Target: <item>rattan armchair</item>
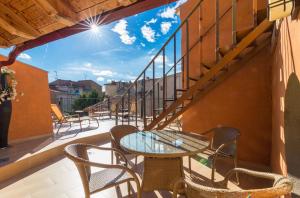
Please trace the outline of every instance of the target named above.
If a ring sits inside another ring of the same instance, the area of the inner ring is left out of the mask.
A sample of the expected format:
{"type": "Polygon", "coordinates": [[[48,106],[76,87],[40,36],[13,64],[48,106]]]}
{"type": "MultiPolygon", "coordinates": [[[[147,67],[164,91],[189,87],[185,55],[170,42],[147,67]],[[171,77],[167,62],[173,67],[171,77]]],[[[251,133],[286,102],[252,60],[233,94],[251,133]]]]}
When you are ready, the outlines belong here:
{"type": "Polygon", "coordinates": [[[218,188],[211,187],[205,186],[195,183],[191,179],[185,178],[187,179],[181,179],[176,182],[174,186],[173,194],[173,198],[177,198],[177,195],[180,190],[182,193],[182,186],[185,186],[184,191],[187,198],[214,198],[218,197],[227,198],[244,198],[248,197],[255,198],[270,198],[277,197],[288,194],[292,191],[293,183],[287,178],[281,175],[270,173],[254,171],[246,169],[239,168],[235,168],[227,173],[224,180],[220,182],[220,187],[218,188]],[[246,189],[232,189],[228,188],[228,183],[229,179],[232,175],[237,173],[242,174],[253,177],[267,179],[273,181],[273,184],[266,188],[246,189]]]}
{"type": "MultiPolygon", "coordinates": [[[[129,134],[133,133],[137,131],[139,131],[138,128],[131,125],[118,125],[111,128],[110,132],[111,138],[111,144],[112,148],[115,148],[122,152],[123,155],[127,155],[127,156],[132,155],[134,155],[126,151],[121,148],[120,143],[121,138],[129,134]]],[[[121,160],[120,159],[117,153],[115,153],[115,155],[117,162],[121,160]]],[[[113,162],[114,157],[113,155],[113,151],[111,154],[112,164],[113,162]]],[[[137,156],[135,156],[135,164],[137,164],[137,156]]]]}
{"type": "MultiPolygon", "coordinates": [[[[209,130],[201,134],[208,136],[211,141],[210,142],[210,148],[206,150],[203,154],[208,156],[208,160],[212,161],[211,162],[211,167],[212,171],[211,176],[211,180],[214,181],[215,172],[217,159],[222,158],[229,158],[233,160],[234,166],[236,169],[237,167],[237,141],[240,134],[239,130],[235,128],[229,127],[218,127],[209,130]]],[[[189,157],[189,169],[190,173],[192,172],[191,167],[191,157],[189,157]]],[[[238,177],[236,174],[237,180],[238,183],[238,177]]]]}
{"type": "Polygon", "coordinates": [[[90,195],[112,187],[117,186],[123,183],[127,182],[128,188],[128,194],[131,195],[130,185],[130,181],[136,182],[137,192],[137,197],[141,198],[141,194],[140,183],[136,175],[132,170],[127,167],[127,161],[125,157],[121,152],[114,148],[110,148],[100,147],[94,145],[84,144],[72,144],[65,147],[65,154],[68,158],[74,162],[79,172],[83,185],[86,198],[90,198],[90,195]],[[124,160],[125,164],[123,165],[105,164],[93,162],[89,160],[87,149],[96,149],[102,151],[112,151],[116,153],[124,160]],[[103,168],[105,169],[91,174],[91,167],[103,168]]]}

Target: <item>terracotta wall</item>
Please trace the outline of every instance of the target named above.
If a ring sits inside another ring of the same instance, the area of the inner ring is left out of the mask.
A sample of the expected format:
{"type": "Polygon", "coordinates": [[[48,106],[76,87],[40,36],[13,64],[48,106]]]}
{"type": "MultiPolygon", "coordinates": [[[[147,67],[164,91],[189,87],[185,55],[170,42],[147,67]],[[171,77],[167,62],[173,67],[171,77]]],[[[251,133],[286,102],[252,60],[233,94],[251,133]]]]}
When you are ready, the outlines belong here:
{"type": "MultiPolygon", "coordinates": [[[[12,117],[10,126],[9,131],[9,142],[19,140],[37,137],[38,136],[48,135],[52,134],[52,124],[50,110],[50,94],[48,84],[48,75],[46,71],[37,68],[23,63],[18,61],[17,61],[10,67],[16,71],[16,80],[18,81],[17,90],[18,93],[24,92],[24,96],[19,96],[16,98],[20,101],[13,101],[12,108],[12,117]]],[[[0,59],[6,59],[6,58],[0,55],[0,59]]]]}
{"type": "MultiPolygon", "coordinates": [[[[272,107],[271,96],[271,53],[269,52],[270,46],[264,49],[241,69],[209,93],[183,115],[183,129],[187,131],[192,131],[200,133],[214,127],[222,125],[235,127],[240,129],[241,135],[239,142],[239,160],[249,161],[260,164],[269,165],[271,152],[271,138],[272,134],[271,111],[272,107]]],[[[199,75],[202,69],[199,69],[200,61],[203,63],[210,63],[215,61],[215,38],[213,30],[207,38],[202,41],[200,49],[191,56],[190,72],[194,75],[199,75]]],[[[238,21],[237,30],[242,31],[247,30],[255,24],[253,14],[257,2],[252,0],[238,1],[238,21]]],[[[195,25],[200,28],[200,32],[214,22],[214,3],[207,1],[199,11],[197,15],[201,16],[201,24],[194,19],[190,22],[195,25]]],[[[231,44],[231,13],[228,13],[221,22],[221,38],[220,36],[221,48],[231,44]]],[[[185,17],[186,13],[190,12],[192,5],[197,1],[189,0],[188,3],[181,7],[180,12],[181,18],[185,17]]],[[[221,12],[230,6],[231,1],[221,1],[221,12]]],[[[185,53],[185,39],[186,33],[183,32],[182,49],[185,53]]],[[[191,40],[195,39],[199,31],[191,31],[191,40]]],[[[263,7],[260,2],[259,8],[263,7]]]]}
{"type": "Polygon", "coordinates": [[[300,28],[299,14],[297,19],[293,20],[290,17],[285,19],[281,22],[277,22],[278,36],[276,40],[277,43],[273,59],[274,62],[272,75],[273,81],[272,80],[273,102],[273,120],[272,125],[273,129],[272,160],[272,167],[275,172],[287,174],[287,168],[289,173],[290,174],[300,178],[300,170],[299,172],[300,163],[300,87],[300,28]]]}

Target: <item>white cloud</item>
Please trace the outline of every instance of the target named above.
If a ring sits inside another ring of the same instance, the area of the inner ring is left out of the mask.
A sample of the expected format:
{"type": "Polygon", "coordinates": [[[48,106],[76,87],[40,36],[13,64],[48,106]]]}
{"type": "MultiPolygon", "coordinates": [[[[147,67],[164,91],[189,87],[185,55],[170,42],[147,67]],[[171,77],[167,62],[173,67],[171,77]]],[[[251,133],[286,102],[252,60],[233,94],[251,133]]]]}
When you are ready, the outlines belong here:
{"type": "Polygon", "coordinates": [[[116,74],[110,70],[97,70],[99,71],[95,71],[92,73],[96,76],[108,77],[112,77],[116,74]]]}
{"type": "Polygon", "coordinates": [[[25,53],[21,53],[18,57],[18,58],[26,60],[30,60],[33,58],[31,56],[25,53]]]}
{"type": "Polygon", "coordinates": [[[140,43],[142,47],[145,47],[146,45],[144,43],[140,43]]]}
{"type": "Polygon", "coordinates": [[[170,22],[162,22],[161,25],[161,31],[163,34],[167,34],[169,31],[172,25],[170,22]]]}
{"type": "Polygon", "coordinates": [[[142,25],[141,31],[143,35],[144,38],[149,42],[155,42],[155,31],[150,27],[146,25],[144,25],[143,27],[142,25]]]}
{"type": "Polygon", "coordinates": [[[176,17],[176,9],[183,4],[187,2],[187,0],[179,0],[174,7],[168,7],[162,11],[159,15],[160,17],[165,18],[175,19],[176,17]]]}
{"type": "Polygon", "coordinates": [[[160,13],[160,16],[163,18],[168,18],[175,19],[176,15],[175,17],[176,10],[175,7],[166,7],[168,8],[164,9],[164,11],[160,13]]]}
{"type": "Polygon", "coordinates": [[[151,24],[155,24],[157,21],[157,19],[155,18],[153,18],[149,21],[145,21],[146,26],[147,25],[151,24]]]}
{"type": "Polygon", "coordinates": [[[134,36],[129,36],[129,33],[127,29],[128,24],[126,20],[123,19],[119,21],[112,29],[112,31],[118,33],[120,36],[121,41],[125,44],[128,45],[130,45],[134,43],[136,39],[136,37],[134,36]]]}
{"type": "Polygon", "coordinates": [[[97,77],[97,81],[101,82],[105,80],[105,78],[103,77],[97,77]]]}
{"type": "MultiPolygon", "coordinates": [[[[147,55],[148,53],[148,55],[153,54],[156,49],[154,48],[153,48],[149,51],[148,51],[147,55]]],[[[152,57],[153,57],[153,56],[152,55],[152,57]]]]}

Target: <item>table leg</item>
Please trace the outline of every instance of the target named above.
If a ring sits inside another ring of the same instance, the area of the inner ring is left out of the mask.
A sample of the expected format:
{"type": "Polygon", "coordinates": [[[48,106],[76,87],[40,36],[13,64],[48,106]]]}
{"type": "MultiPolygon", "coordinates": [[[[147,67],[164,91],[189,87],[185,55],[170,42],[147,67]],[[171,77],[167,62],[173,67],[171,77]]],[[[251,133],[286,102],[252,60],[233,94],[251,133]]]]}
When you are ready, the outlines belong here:
{"type": "Polygon", "coordinates": [[[142,184],[142,189],[143,191],[164,190],[172,191],[173,190],[173,186],[176,181],[181,178],[184,177],[183,168],[183,162],[181,157],[175,158],[155,158],[145,157],[144,160],[144,168],[142,184]]]}

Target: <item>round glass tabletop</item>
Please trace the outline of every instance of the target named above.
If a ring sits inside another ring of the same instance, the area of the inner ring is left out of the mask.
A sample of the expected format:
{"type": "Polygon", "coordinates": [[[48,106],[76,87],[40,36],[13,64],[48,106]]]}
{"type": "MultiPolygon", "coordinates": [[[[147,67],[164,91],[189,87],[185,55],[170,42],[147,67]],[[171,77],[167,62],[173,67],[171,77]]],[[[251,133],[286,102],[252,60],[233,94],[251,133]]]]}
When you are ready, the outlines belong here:
{"type": "Polygon", "coordinates": [[[149,157],[179,157],[191,155],[198,153],[202,151],[208,147],[209,141],[203,136],[191,133],[178,132],[174,131],[140,131],[127,135],[120,139],[120,143],[121,147],[131,153],[142,155],[149,157]]]}

